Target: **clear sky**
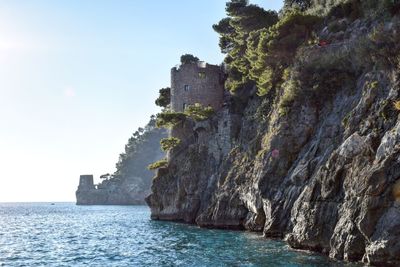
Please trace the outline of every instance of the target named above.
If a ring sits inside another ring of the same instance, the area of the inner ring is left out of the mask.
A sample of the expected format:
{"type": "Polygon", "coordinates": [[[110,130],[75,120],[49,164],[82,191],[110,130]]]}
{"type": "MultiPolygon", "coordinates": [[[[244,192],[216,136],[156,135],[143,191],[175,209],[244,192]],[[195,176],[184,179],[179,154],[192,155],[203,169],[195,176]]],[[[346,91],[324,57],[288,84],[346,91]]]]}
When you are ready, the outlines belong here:
{"type": "MultiPolygon", "coordinates": [[[[150,115],[159,112],[154,103],[159,88],[169,86],[170,68],[178,63],[181,54],[191,53],[210,63],[220,63],[224,57],[219,51],[217,34],[210,27],[224,17],[225,0],[42,0],[0,0],[0,201],[75,201],[75,192],[80,174],[94,174],[96,178],[101,174],[114,171],[116,162],[128,139],[137,128],[146,124],[150,115]]],[[[250,1],[269,9],[278,9],[283,5],[281,0],[250,1]]]]}

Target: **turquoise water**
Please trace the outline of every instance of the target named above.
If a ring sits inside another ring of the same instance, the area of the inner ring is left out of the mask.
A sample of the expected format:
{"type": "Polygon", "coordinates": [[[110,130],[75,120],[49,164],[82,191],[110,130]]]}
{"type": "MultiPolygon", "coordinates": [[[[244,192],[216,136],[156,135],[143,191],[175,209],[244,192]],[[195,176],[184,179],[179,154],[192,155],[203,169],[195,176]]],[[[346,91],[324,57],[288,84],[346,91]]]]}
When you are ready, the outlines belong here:
{"type": "Polygon", "coordinates": [[[343,264],[331,262],[325,258],[315,254],[298,252],[289,249],[283,242],[264,239],[260,236],[252,233],[229,231],[200,229],[194,226],[176,223],[153,221],[149,220],[150,213],[148,208],[143,206],[76,206],[71,203],[57,203],[53,205],[46,203],[39,204],[0,204],[0,266],[343,266],[343,264]]]}

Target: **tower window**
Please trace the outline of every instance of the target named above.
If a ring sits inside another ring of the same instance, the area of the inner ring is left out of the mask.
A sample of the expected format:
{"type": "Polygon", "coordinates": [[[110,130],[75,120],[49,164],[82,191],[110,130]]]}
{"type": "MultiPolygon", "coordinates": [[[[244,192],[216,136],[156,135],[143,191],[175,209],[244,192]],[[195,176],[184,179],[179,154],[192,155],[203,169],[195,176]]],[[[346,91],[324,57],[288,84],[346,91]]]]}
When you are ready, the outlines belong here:
{"type": "Polygon", "coordinates": [[[185,110],[188,106],[186,103],[183,103],[183,110],[185,110]]]}
{"type": "Polygon", "coordinates": [[[190,89],[190,85],[184,85],[184,91],[189,91],[190,89]]]}
{"type": "Polygon", "coordinates": [[[201,77],[202,79],[206,78],[206,73],[204,72],[199,72],[198,74],[200,79],[201,77]]]}

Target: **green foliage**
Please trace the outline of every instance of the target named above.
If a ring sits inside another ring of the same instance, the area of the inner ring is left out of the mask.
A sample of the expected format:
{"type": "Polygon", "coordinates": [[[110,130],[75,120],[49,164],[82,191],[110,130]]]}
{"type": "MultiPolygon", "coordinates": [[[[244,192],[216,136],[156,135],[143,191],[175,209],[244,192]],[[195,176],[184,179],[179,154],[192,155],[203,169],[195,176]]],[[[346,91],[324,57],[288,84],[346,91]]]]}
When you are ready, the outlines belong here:
{"type": "Polygon", "coordinates": [[[171,128],[179,124],[180,123],[181,123],[186,119],[186,115],[184,113],[180,112],[164,111],[164,112],[157,114],[156,125],[157,127],[162,128],[160,127],[171,128]]]}
{"type": "Polygon", "coordinates": [[[356,67],[352,64],[353,58],[351,54],[355,54],[353,50],[345,48],[338,47],[334,49],[328,49],[321,50],[317,48],[305,49],[300,49],[296,56],[296,64],[284,76],[289,77],[282,85],[283,93],[279,105],[279,112],[282,116],[288,114],[295,103],[299,103],[303,101],[310,101],[317,107],[322,106],[324,102],[330,99],[340,90],[344,88],[351,90],[356,87],[356,79],[363,69],[356,67]]]}
{"type": "Polygon", "coordinates": [[[307,9],[311,6],[312,1],[310,0],[285,0],[284,3],[285,6],[288,7],[294,8],[298,8],[303,11],[307,9]]]}
{"type": "Polygon", "coordinates": [[[169,137],[167,138],[162,138],[160,142],[161,148],[163,151],[167,151],[172,149],[180,144],[181,140],[179,138],[173,137],[169,137]]]}
{"type": "Polygon", "coordinates": [[[196,121],[201,121],[207,119],[214,114],[214,110],[210,107],[203,107],[201,104],[197,103],[193,105],[189,105],[184,112],[175,112],[167,110],[161,113],[157,114],[156,125],[158,127],[171,128],[179,124],[185,122],[186,118],[190,118],[196,121]]]}
{"type": "Polygon", "coordinates": [[[167,108],[166,107],[170,104],[171,96],[171,89],[168,87],[167,87],[159,90],[159,97],[155,100],[155,104],[161,107],[167,108]]]}
{"type": "Polygon", "coordinates": [[[208,118],[214,114],[214,111],[212,107],[203,107],[201,104],[197,103],[193,105],[190,105],[185,109],[184,114],[189,117],[196,121],[200,121],[208,119],[208,118]]]}
{"type": "Polygon", "coordinates": [[[234,92],[241,88],[248,87],[251,82],[249,78],[248,71],[250,67],[250,62],[245,56],[247,48],[247,39],[252,31],[256,31],[260,29],[267,28],[275,24],[278,20],[278,14],[274,11],[267,11],[256,5],[248,4],[248,1],[242,0],[232,0],[226,4],[226,10],[228,17],[223,19],[218,23],[213,25],[213,29],[220,34],[220,47],[222,52],[226,54],[225,62],[227,66],[228,74],[228,78],[225,85],[232,92],[234,92]]]}
{"type": "Polygon", "coordinates": [[[251,68],[249,73],[252,80],[256,81],[258,89],[258,94],[261,96],[266,94],[274,87],[278,85],[282,82],[283,71],[291,64],[298,48],[313,38],[313,30],[315,25],[320,22],[320,18],[312,15],[305,15],[297,11],[293,11],[287,13],[273,26],[268,29],[264,29],[257,32],[253,32],[249,38],[249,46],[246,55],[251,63],[251,68]]]}
{"type": "Polygon", "coordinates": [[[290,108],[295,100],[298,99],[299,90],[300,86],[298,80],[294,78],[287,81],[283,84],[282,88],[284,92],[279,105],[279,115],[283,116],[288,114],[290,110],[290,108]]]}
{"type": "MultiPolygon", "coordinates": [[[[315,27],[322,21],[320,17],[302,13],[297,8],[284,13],[279,20],[276,11],[267,11],[255,5],[250,5],[244,0],[232,0],[226,4],[226,9],[228,17],[223,19],[217,24],[213,26],[214,30],[220,34],[220,47],[222,52],[227,54],[225,61],[228,71],[228,76],[225,85],[231,92],[235,92],[239,89],[250,88],[252,84],[256,84],[258,89],[258,95],[263,96],[268,94],[272,89],[280,86],[283,82],[282,78],[283,72],[292,62],[298,48],[316,38],[313,33],[315,27]]],[[[305,1],[294,0],[290,1],[286,1],[286,5],[295,6],[305,9],[310,6],[311,1],[305,1]]]]}
{"type": "Polygon", "coordinates": [[[154,174],[145,168],[156,158],[163,154],[159,147],[159,143],[161,139],[167,136],[166,130],[156,128],[155,125],[156,120],[155,116],[151,116],[149,123],[143,128],[139,127],[132,135],[125,146],[124,152],[120,154],[118,162],[116,164],[116,170],[114,174],[105,174],[100,177],[104,180],[101,185],[106,187],[108,183],[114,183],[118,181],[129,181],[137,186],[137,188],[142,188],[142,190],[147,190],[150,188],[151,178],[154,174]]]}
{"type": "Polygon", "coordinates": [[[196,57],[191,54],[185,54],[181,56],[180,60],[181,64],[190,64],[197,63],[199,60],[200,59],[196,57]]]}
{"type": "Polygon", "coordinates": [[[363,13],[361,0],[352,0],[344,2],[343,2],[336,5],[332,7],[329,11],[327,15],[327,17],[335,17],[336,19],[341,18],[349,18],[353,20],[354,20],[363,16],[363,13]]]}
{"type": "Polygon", "coordinates": [[[167,159],[162,159],[160,160],[155,162],[151,164],[149,164],[147,168],[150,170],[155,170],[160,168],[164,168],[168,166],[168,162],[167,159]]]}
{"type": "Polygon", "coordinates": [[[231,23],[231,18],[223,18],[218,24],[214,24],[213,27],[214,31],[215,31],[221,35],[220,37],[219,44],[222,53],[228,53],[234,48],[234,44],[232,38],[232,37],[235,33],[235,28],[231,26],[230,21],[231,23]]]}

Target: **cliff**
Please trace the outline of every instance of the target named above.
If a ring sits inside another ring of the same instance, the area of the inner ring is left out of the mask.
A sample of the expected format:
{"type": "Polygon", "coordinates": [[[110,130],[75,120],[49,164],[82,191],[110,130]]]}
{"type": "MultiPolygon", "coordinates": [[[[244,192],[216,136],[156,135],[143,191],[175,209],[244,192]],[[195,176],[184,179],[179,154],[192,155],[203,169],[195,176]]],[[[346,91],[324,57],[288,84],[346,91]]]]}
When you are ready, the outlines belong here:
{"type": "Polygon", "coordinates": [[[197,122],[188,119],[178,127],[188,137],[169,153],[168,167],[159,169],[153,181],[152,193],[146,200],[151,209],[151,218],[157,220],[170,220],[191,223],[204,227],[231,229],[243,229],[262,232],[268,237],[277,237],[286,240],[291,247],[317,251],[336,259],[351,261],[361,261],[380,266],[400,266],[400,144],[399,89],[399,58],[400,22],[397,16],[383,19],[366,19],[330,18],[330,22],[339,25],[340,30],[324,25],[316,33],[319,38],[329,39],[329,45],[303,45],[297,49],[282,82],[262,96],[257,95],[258,85],[251,85],[236,93],[218,113],[207,121],[197,122]]]}
{"type": "Polygon", "coordinates": [[[93,175],[81,175],[80,182],[76,193],[77,205],[140,205],[145,204],[144,198],[150,193],[150,189],[153,172],[146,168],[149,164],[164,157],[164,153],[160,148],[160,140],[168,135],[165,129],[155,128],[155,119],[153,116],[149,123],[144,128],[139,128],[132,136],[125,147],[125,153],[122,153],[116,166],[116,172],[111,175],[107,174],[102,176],[103,180],[99,185],[93,185],[93,175]]]}

